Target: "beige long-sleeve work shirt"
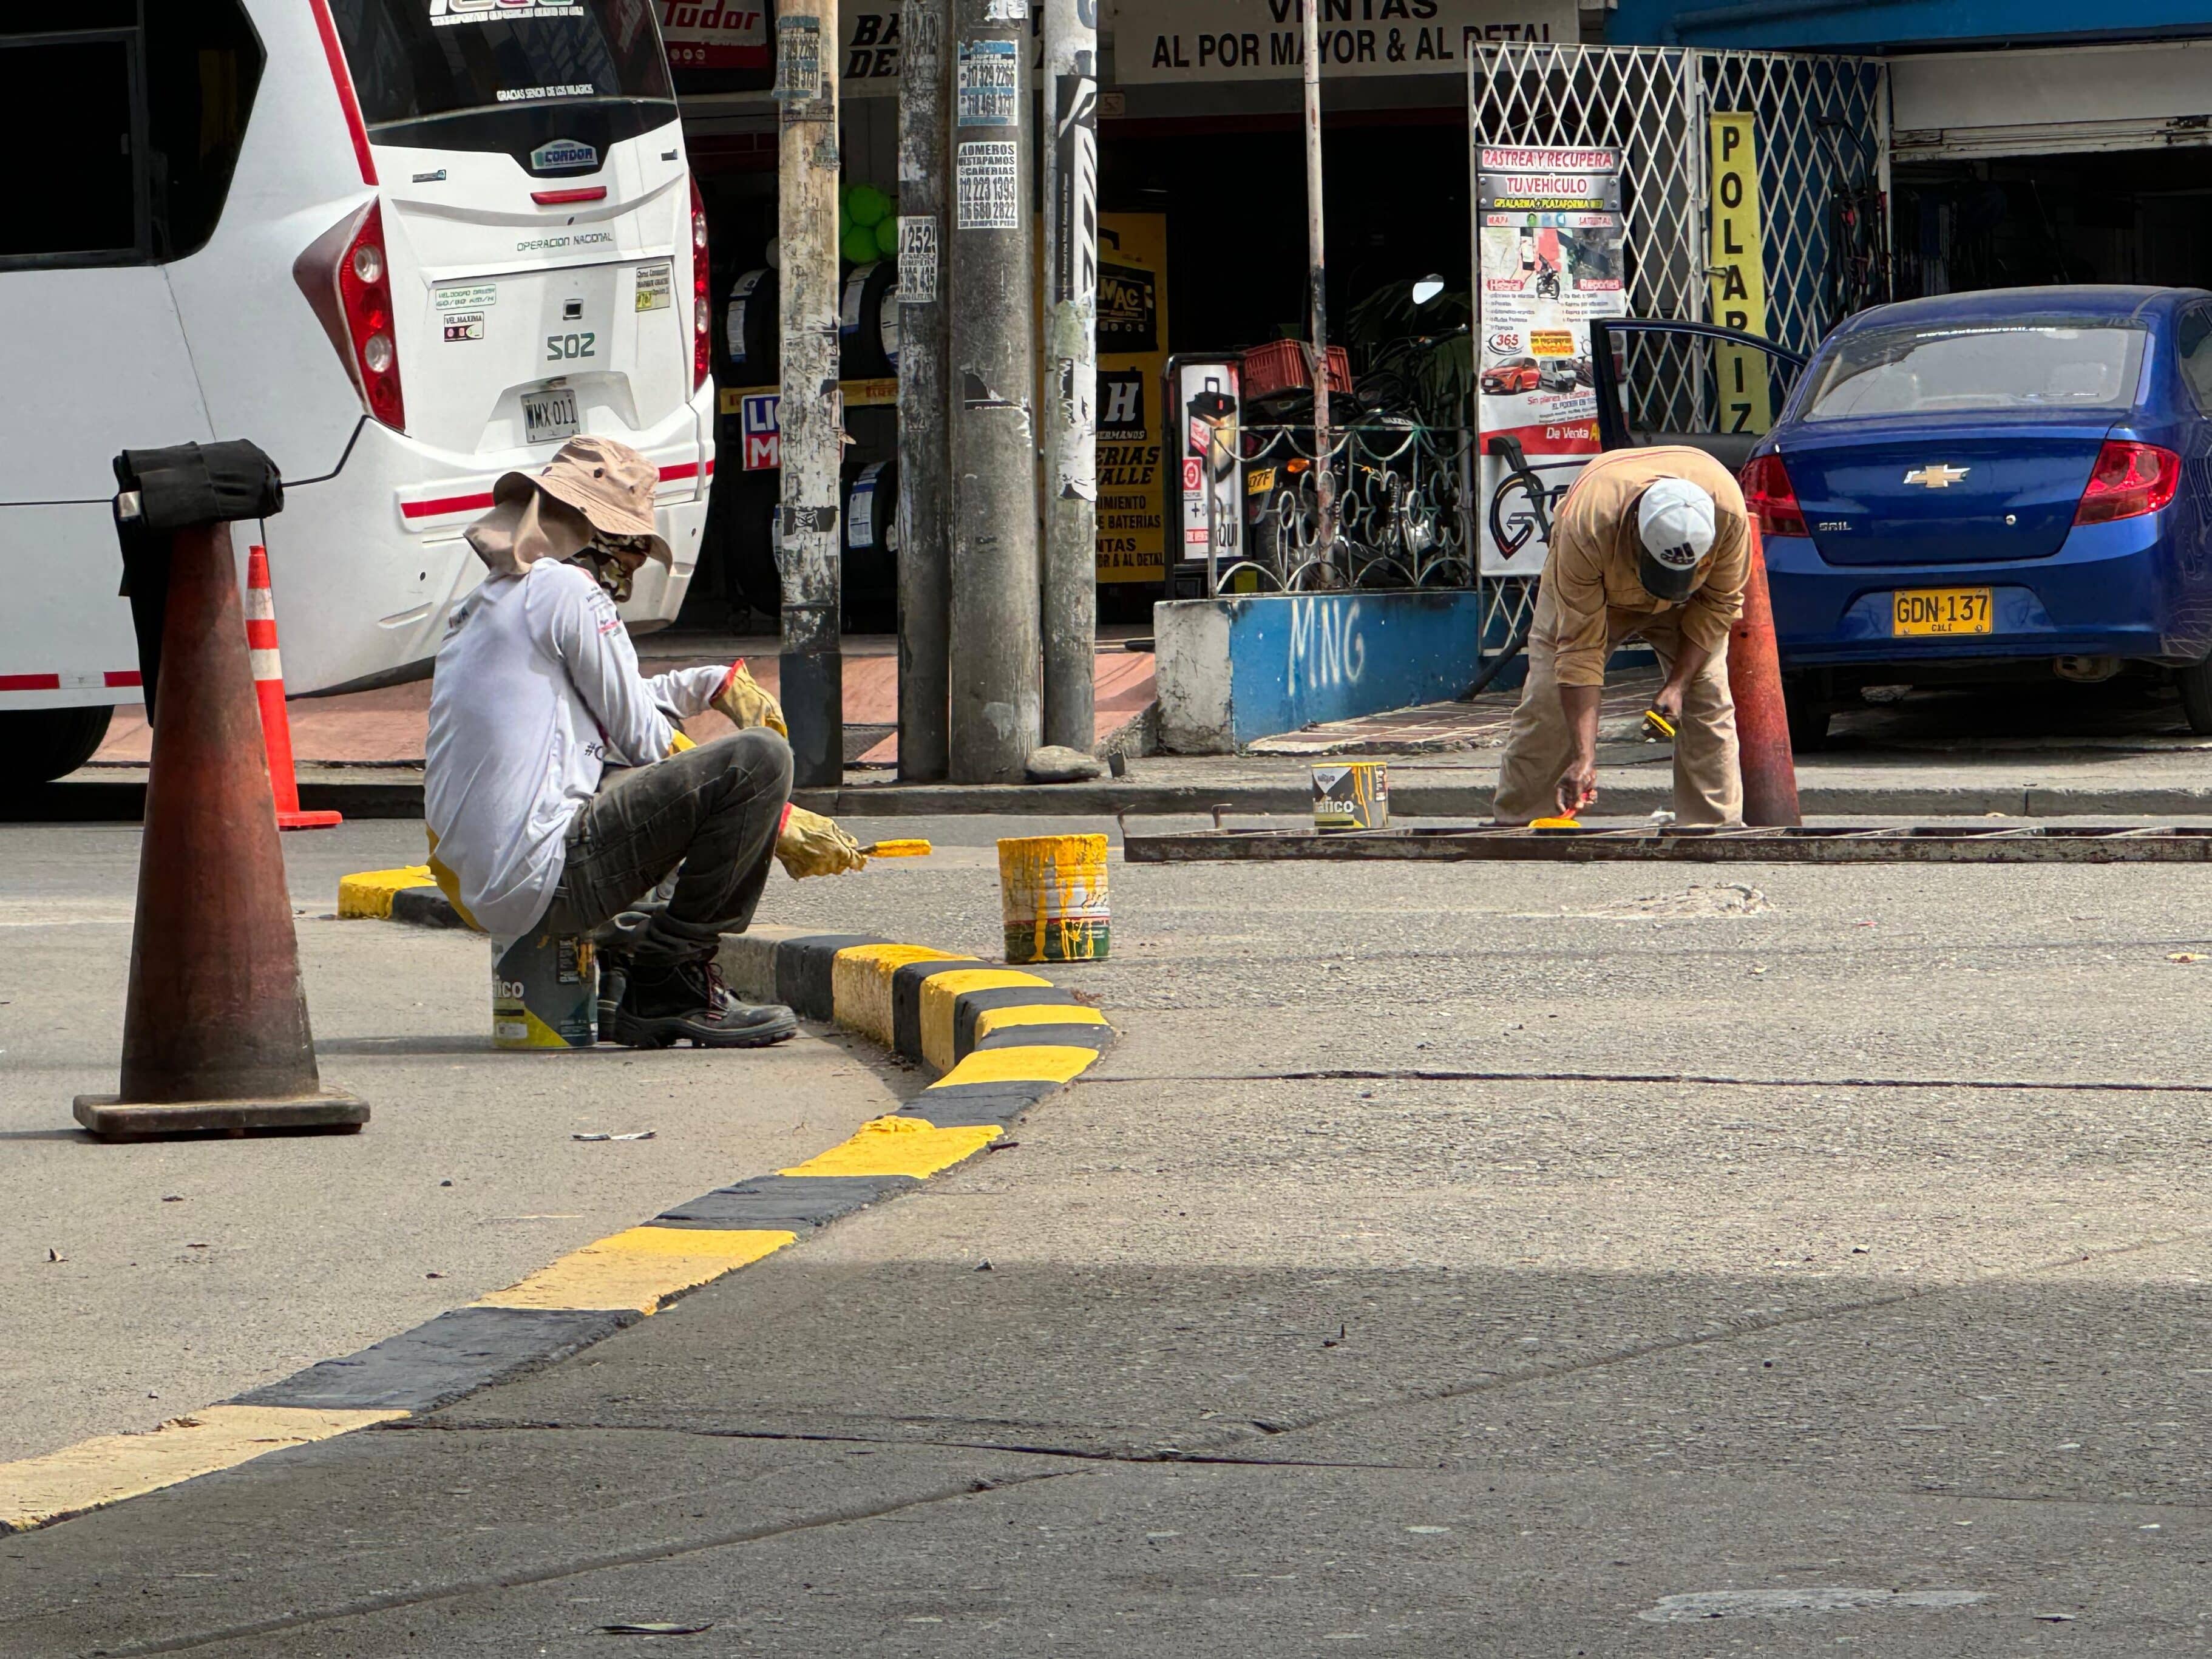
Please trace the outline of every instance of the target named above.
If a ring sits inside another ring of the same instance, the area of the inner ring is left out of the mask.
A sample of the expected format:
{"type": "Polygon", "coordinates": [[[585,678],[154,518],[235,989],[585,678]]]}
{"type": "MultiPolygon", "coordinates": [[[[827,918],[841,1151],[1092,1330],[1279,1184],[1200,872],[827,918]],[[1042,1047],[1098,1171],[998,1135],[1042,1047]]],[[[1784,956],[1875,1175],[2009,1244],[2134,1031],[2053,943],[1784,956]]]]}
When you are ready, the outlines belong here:
{"type": "Polygon", "coordinates": [[[1684,446],[1620,450],[1602,455],[1586,465],[1559,507],[1542,580],[1555,608],[1556,678],[1564,686],[1602,686],[1610,639],[1635,632],[1640,620],[1678,608],[1676,603],[1655,598],[1644,588],[1638,575],[1641,546],[1635,507],[1645,487],[1662,477],[1680,477],[1707,491],[1716,504],[1716,540],[1700,571],[1700,585],[1680,606],[1682,638],[1711,655],[1723,652],[1730,629],[1741,611],[1748,568],[1748,520],[1740,485],[1725,467],[1702,452],[1684,446]]]}

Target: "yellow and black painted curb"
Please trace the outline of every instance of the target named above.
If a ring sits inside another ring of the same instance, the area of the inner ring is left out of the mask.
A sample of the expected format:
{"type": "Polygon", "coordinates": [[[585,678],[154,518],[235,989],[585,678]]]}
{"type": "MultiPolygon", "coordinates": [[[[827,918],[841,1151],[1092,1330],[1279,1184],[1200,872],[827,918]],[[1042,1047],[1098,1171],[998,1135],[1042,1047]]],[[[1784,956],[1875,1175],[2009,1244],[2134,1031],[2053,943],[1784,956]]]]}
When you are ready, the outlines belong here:
{"type": "MultiPolygon", "coordinates": [[[[1115,1036],[1102,1013],[1042,977],[970,957],[866,936],[761,927],[723,939],[720,966],[734,990],[750,1000],[782,1002],[809,1020],[835,1021],[941,1073],[899,1113],[871,1121],[844,1142],[788,1169],[715,1188],[646,1222],[575,1250],[516,1284],[342,1358],[331,1359],[145,1433],[106,1436],[0,1468],[0,1534],[39,1528],[293,1446],[436,1410],[471,1393],[559,1361],[663,1308],[675,1297],[793,1245],[833,1221],[910,1188],[988,1147],[1020,1113],[1060,1091],[1094,1064],[1115,1036]]],[[[430,913],[446,902],[423,871],[348,878],[341,889],[341,913],[453,924],[430,913]],[[400,900],[425,914],[403,916],[400,900]]]]}

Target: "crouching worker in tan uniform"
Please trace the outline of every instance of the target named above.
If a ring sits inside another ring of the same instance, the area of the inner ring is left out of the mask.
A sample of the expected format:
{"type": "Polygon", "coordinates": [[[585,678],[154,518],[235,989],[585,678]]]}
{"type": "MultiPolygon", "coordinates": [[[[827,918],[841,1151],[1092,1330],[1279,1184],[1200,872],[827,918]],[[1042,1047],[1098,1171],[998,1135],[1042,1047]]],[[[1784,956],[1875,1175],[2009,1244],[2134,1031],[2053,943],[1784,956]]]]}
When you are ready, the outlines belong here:
{"type": "Polygon", "coordinates": [[[489,574],[454,612],[436,660],[426,754],[425,803],[433,875],[469,923],[490,934],[499,950],[543,926],[562,933],[585,933],[639,904],[678,868],[672,897],[649,914],[629,959],[625,988],[605,1036],[629,1046],[759,1047],[792,1036],[797,1022],[788,1007],[744,1004],[721,985],[714,965],[722,934],[748,927],[775,857],[793,877],[838,873],[866,864],[859,846],[831,821],[790,805],[793,764],[781,709],[739,662],[643,677],[618,609],[647,559],[671,559],[653,520],[659,468],[620,442],[588,436],[570,441],[538,474],[507,473],[494,488],[495,508],[465,532],[489,574]],[[674,722],[712,707],[741,729],[694,747],[674,722]]]}
{"type": "Polygon", "coordinates": [[[1511,726],[1493,809],[1497,822],[1517,825],[1554,814],[1572,817],[1596,799],[1595,750],[1606,664],[1617,646],[1639,636],[1655,649],[1667,676],[1651,706],[1676,726],[1674,795],[1676,822],[1691,826],[1740,823],[1742,808],[1738,738],[1725,658],[1731,627],[1741,613],[1748,568],[1747,517],[1739,484],[1723,465],[1695,448],[1670,447],[1610,452],[1586,466],[1559,508],[1527,648],[1528,676],[1511,726]]]}

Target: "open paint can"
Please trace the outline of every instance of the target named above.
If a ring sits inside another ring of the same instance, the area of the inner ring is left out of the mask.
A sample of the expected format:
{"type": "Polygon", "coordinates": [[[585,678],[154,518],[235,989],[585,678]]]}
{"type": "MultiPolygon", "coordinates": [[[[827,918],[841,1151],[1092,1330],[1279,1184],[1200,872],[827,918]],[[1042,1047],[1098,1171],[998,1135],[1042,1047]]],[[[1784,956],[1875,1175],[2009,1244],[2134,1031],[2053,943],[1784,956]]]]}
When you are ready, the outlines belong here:
{"type": "Polygon", "coordinates": [[[1001,839],[998,843],[1006,961],[1014,963],[1105,959],[1109,953],[1110,926],[1108,892],[1108,836],[1099,834],[1001,839]]]}

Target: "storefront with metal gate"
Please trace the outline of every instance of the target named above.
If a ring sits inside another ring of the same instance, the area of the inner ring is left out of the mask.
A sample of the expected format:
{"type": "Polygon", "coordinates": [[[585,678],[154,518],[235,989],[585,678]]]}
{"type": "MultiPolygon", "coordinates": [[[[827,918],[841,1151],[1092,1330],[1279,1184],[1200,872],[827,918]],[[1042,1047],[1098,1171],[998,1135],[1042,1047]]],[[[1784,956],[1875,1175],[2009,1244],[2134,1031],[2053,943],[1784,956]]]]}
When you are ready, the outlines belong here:
{"type": "MultiPolygon", "coordinates": [[[[1506,46],[1486,49],[1470,67],[1468,125],[1475,166],[1486,152],[1605,152],[1618,159],[1625,314],[1718,324],[1807,353],[1833,323],[1875,300],[1882,262],[1881,199],[1890,158],[1887,68],[1877,59],[1841,55],[1640,46],[1506,46]]],[[[1481,579],[1486,645],[1498,650],[1528,617],[1545,550],[1533,489],[1556,501],[1598,442],[1589,389],[1559,399],[1549,454],[1524,468],[1485,453],[1479,495],[1486,549],[1481,579]]],[[[1686,336],[1638,337],[1625,349],[1619,367],[1634,428],[1677,434],[1765,429],[1781,388],[1745,401],[1721,347],[1686,336]]]]}
{"type": "MultiPolygon", "coordinates": [[[[1800,349],[1875,295],[1892,147],[1887,67],[1859,56],[1662,46],[1584,46],[1572,8],[1464,3],[1489,20],[1462,40],[1458,61],[1420,65],[1330,62],[1326,137],[1334,338],[1352,344],[1355,377],[1397,376],[1390,421],[1353,423],[1335,457],[1347,504],[1346,553],[1325,568],[1315,556],[1310,439],[1294,403],[1241,409],[1240,455],[1219,521],[1235,526],[1217,567],[1243,592],[1349,582],[1376,586],[1474,586],[1480,526],[1497,498],[1501,471],[1478,453],[1468,414],[1477,336],[1471,160],[1484,144],[1612,146],[1621,153],[1627,309],[1638,315],[1736,322],[1800,349]],[[1711,137],[1716,116],[1748,118],[1761,228],[1754,268],[1763,299],[1748,311],[1714,276],[1711,137]]],[[[1183,425],[1164,370],[1170,356],[1227,360],[1304,331],[1304,197],[1294,63],[1274,64],[1205,25],[1208,9],[1129,3],[1109,17],[1101,163],[1106,272],[1102,312],[1100,577],[1107,610],[1142,616],[1190,534],[1207,535],[1202,493],[1191,524],[1172,442],[1183,425]]],[[[755,37],[730,23],[735,9],[668,6],[664,12],[712,225],[722,409],[714,544],[694,590],[726,613],[775,592],[775,134],[763,17],[755,37]]],[[[884,5],[843,14],[846,179],[868,225],[848,223],[844,365],[850,453],[848,516],[873,544],[845,550],[849,625],[882,629],[895,622],[894,270],[872,235],[894,196],[898,11],[884,5]]],[[[1723,419],[1715,366],[1688,347],[1638,380],[1683,401],[1674,428],[1723,419]]],[[[1480,581],[1494,636],[1509,629],[1530,592],[1524,574],[1495,572],[1480,581]]],[[[1266,11],[1271,0],[1208,0],[1212,9],[1266,11]]]]}

